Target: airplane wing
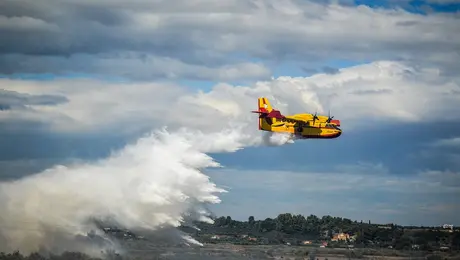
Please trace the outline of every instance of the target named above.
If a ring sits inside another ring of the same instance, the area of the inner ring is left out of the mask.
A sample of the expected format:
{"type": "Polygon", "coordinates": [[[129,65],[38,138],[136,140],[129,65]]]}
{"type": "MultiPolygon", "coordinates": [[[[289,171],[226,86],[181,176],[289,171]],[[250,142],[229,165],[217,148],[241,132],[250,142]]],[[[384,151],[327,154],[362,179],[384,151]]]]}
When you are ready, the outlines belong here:
{"type": "Polygon", "coordinates": [[[300,119],[293,116],[286,116],[285,119],[286,117],[287,121],[293,122],[300,123],[302,124],[307,122],[311,120],[304,119],[300,119]]]}

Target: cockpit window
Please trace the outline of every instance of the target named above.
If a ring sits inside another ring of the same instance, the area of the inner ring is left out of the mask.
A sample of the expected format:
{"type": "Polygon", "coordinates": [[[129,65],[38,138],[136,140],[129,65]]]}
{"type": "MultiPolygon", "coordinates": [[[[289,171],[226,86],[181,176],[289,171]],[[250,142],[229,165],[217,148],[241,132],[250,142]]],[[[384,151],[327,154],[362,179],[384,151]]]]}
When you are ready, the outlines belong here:
{"type": "Polygon", "coordinates": [[[326,127],[333,128],[339,130],[341,129],[336,125],[334,124],[328,124],[330,123],[326,124],[326,127]]]}
{"type": "Polygon", "coordinates": [[[326,123],[325,126],[327,128],[332,128],[338,130],[342,130],[335,124],[326,123]]]}

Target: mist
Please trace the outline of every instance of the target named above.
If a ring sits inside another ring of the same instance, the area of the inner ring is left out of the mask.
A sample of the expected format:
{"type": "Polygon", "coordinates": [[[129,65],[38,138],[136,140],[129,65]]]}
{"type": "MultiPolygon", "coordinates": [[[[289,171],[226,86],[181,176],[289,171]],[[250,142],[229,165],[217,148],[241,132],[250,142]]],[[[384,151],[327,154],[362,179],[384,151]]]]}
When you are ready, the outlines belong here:
{"type": "Polygon", "coordinates": [[[58,165],[39,173],[17,180],[0,183],[0,206],[2,210],[0,221],[0,250],[8,252],[18,249],[22,254],[37,251],[60,253],[67,250],[78,251],[93,255],[99,255],[101,250],[124,250],[116,243],[99,230],[93,220],[110,220],[127,229],[158,232],[157,238],[162,237],[168,240],[183,241],[187,243],[199,243],[174,229],[183,223],[198,220],[212,222],[204,205],[221,203],[219,194],[227,191],[218,187],[201,170],[211,167],[222,167],[205,153],[212,152],[234,152],[248,145],[280,145],[286,142],[287,138],[261,137],[247,134],[237,129],[205,134],[184,128],[172,133],[165,128],[144,136],[135,142],[112,154],[107,158],[92,163],[80,163],[66,166],[58,165]],[[93,234],[91,239],[87,233],[93,234]]]}

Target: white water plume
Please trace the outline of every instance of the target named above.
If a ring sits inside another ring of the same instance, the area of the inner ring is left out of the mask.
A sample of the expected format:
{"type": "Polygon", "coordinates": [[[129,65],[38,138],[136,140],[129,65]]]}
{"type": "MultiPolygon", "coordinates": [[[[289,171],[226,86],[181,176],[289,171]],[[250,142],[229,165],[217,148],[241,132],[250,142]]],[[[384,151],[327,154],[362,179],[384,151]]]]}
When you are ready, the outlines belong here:
{"type": "MultiPolygon", "coordinates": [[[[199,170],[210,167],[221,167],[205,152],[233,152],[245,146],[252,145],[264,140],[255,141],[255,136],[241,134],[238,130],[208,134],[183,130],[173,133],[164,130],[145,137],[104,159],[96,162],[66,166],[57,166],[40,173],[15,181],[0,183],[0,207],[2,211],[0,219],[0,250],[6,251],[19,250],[24,254],[39,250],[58,252],[66,250],[77,250],[92,254],[107,246],[112,248],[117,246],[103,232],[98,233],[101,243],[95,244],[75,237],[85,238],[91,230],[96,228],[91,219],[111,219],[127,229],[156,231],[163,228],[176,227],[185,221],[184,216],[203,221],[211,221],[201,205],[221,203],[218,194],[226,191],[218,187],[204,174],[199,170]]],[[[191,243],[193,239],[184,235],[183,240],[191,243]]],[[[277,140],[278,145],[284,143],[277,140]]]]}
{"type": "MultiPolygon", "coordinates": [[[[201,203],[220,203],[217,194],[226,191],[217,187],[198,169],[220,166],[213,159],[191,145],[190,141],[176,134],[161,131],[153,135],[142,138],[134,144],[128,146],[106,159],[96,162],[65,167],[61,166],[52,168],[38,174],[15,181],[0,183],[0,206],[2,213],[0,218],[1,250],[9,251],[18,249],[22,252],[31,252],[44,247],[50,249],[56,246],[58,236],[60,243],[69,242],[64,245],[60,245],[62,250],[80,250],[79,246],[75,246],[75,235],[84,235],[95,227],[87,221],[92,218],[112,218],[126,228],[136,228],[154,230],[164,226],[179,226],[183,218],[183,214],[201,203]]],[[[200,210],[196,212],[203,218],[206,214],[200,210]]]]}
{"type": "Polygon", "coordinates": [[[294,143],[295,137],[295,136],[289,133],[283,133],[269,132],[265,132],[262,137],[263,143],[264,145],[273,146],[278,146],[290,143],[294,143]]]}

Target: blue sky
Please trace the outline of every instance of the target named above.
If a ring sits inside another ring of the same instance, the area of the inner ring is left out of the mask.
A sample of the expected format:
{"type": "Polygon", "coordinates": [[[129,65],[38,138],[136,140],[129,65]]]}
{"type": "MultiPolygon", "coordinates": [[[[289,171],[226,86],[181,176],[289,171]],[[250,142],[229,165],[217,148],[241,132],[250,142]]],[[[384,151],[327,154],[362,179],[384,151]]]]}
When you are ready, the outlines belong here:
{"type": "MultiPolygon", "coordinates": [[[[72,17],[58,14],[78,4],[71,1],[51,7],[38,3],[26,9],[21,3],[11,3],[0,12],[0,17],[8,17],[0,32],[7,38],[0,53],[0,105],[8,108],[0,118],[0,165],[1,179],[26,178],[54,165],[102,159],[153,128],[182,126],[203,131],[219,131],[227,122],[256,124],[246,111],[254,107],[259,94],[272,95],[291,112],[312,112],[320,106],[342,120],[344,134],[336,140],[309,140],[276,147],[250,146],[234,153],[211,153],[212,157],[223,165],[224,169],[206,169],[206,173],[219,185],[229,188],[229,192],[222,195],[222,203],[211,206],[215,213],[245,220],[250,214],[259,218],[274,217],[282,212],[342,216],[358,220],[421,225],[440,225],[446,222],[458,225],[460,209],[455,200],[460,194],[460,146],[454,141],[436,145],[442,139],[456,140],[460,129],[457,101],[460,91],[460,78],[452,72],[460,68],[457,41],[459,37],[458,3],[438,4],[422,1],[339,1],[339,6],[311,1],[291,1],[284,7],[275,1],[267,0],[263,11],[245,1],[224,6],[215,5],[208,8],[215,16],[192,16],[204,8],[190,4],[189,16],[176,16],[182,4],[171,0],[154,6],[148,1],[141,1],[128,7],[113,2],[83,3],[72,17]],[[70,100],[63,104],[53,100],[61,96],[70,100]],[[228,16],[217,16],[223,9],[230,10],[228,16]],[[21,20],[22,28],[14,16],[34,18],[21,20]],[[36,103],[44,99],[51,103],[45,106],[36,103]],[[387,94],[356,94],[361,93],[379,93],[384,88],[387,94]],[[164,16],[157,16],[155,10],[161,10],[164,16]],[[198,90],[204,91],[203,97],[195,94],[198,90]],[[364,3],[371,9],[357,8],[364,3]],[[232,108],[238,113],[235,118],[230,112],[232,108]],[[229,88],[215,86],[228,83],[229,88]],[[191,100],[194,105],[182,105],[191,100]],[[126,7],[131,13],[121,12],[126,7]]],[[[247,133],[255,138],[262,134],[253,128],[248,128],[247,133]]]]}
{"type": "Polygon", "coordinates": [[[425,14],[427,13],[427,9],[424,7],[429,7],[432,11],[437,12],[444,12],[453,13],[458,11],[460,7],[460,3],[453,1],[440,1],[408,0],[399,1],[385,0],[373,0],[369,1],[363,0],[355,0],[353,4],[360,5],[365,5],[374,8],[401,8],[410,12],[425,14]]]}

